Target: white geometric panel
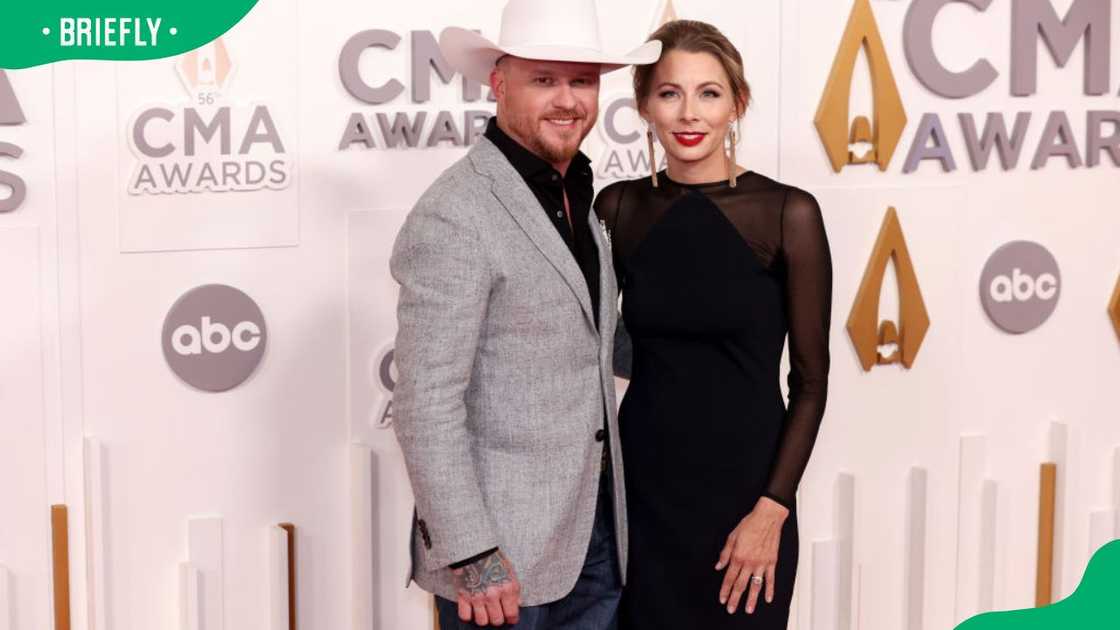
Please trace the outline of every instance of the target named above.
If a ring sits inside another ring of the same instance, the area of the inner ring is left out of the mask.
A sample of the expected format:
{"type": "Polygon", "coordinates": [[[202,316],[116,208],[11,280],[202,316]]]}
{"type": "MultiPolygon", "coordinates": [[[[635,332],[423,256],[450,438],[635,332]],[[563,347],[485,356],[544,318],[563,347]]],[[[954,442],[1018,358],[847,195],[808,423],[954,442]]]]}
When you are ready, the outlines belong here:
{"type": "Polygon", "coordinates": [[[959,622],[978,613],[980,609],[979,597],[980,589],[981,528],[983,516],[982,494],[985,472],[986,437],[982,435],[963,435],[960,439],[958,478],[958,500],[955,621],[959,622]]]}
{"type": "MultiPolygon", "coordinates": [[[[222,542],[222,519],[217,517],[202,517],[188,519],[189,558],[188,562],[191,569],[184,578],[188,581],[186,593],[192,593],[193,577],[190,571],[196,571],[199,577],[198,594],[201,606],[197,610],[202,630],[222,630],[224,622],[223,563],[222,542]]],[[[186,602],[192,601],[187,597],[186,602]]]]}
{"type": "Polygon", "coordinates": [[[978,612],[987,612],[993,610],[994,606],[995,576],[995,555],[997,547],[996,530],[998,488],[996,482],[986,478],[982,484],[981,497],[980,546],[977,608],[978,612]]]}
{"type": "Polygon", "coordinates": [[[927,472],[924,468],[914,467],[910,470],[908,481],[907,498],[905,556],[905,583],[904,626],[905,630],[922,630],[923,624],[925,581],[926,514],[927,506],[927,472]]]}
{"type": "Polygon", "coordinates": [[[853,604],[856,594],[853,589],[855,522],[855,480],[852,474],[842,473],[837,476],[835,494],[835,534],[838,544],[838,559],[837,590],[839,630],[847,630],[851,627],[853,617],[852,612],[853,604]]]}
{"type": "Polygon", "coordinates": [[[13,630],[12,614],[13,614],[12,608],[11,587],[9,575],[7,569],[0,565],[0,630],[13,630]]]}
{"type": "Polygon", "coordinates": [[[50,498],[46,481],[48,465],[54,455],[47,452],[49,428],[44,407],[44,379],[41,313],[40,230],[34,227],[0,227],[0,301],[3,305],[3,320],[0,324],[0,449],[0,512],[4,535],[0,537],[0,564],[6,568],[9,581],[5,596],[9,623],[17,630],[45,628],[51,625],[51,551],[49,510],[50,498]]]}
{"type": "Polygon", "coordinates": [[[109,630],[108,615],[108,583],[109,573],[107,569],[106,525],[107,520],[105,496],[107,485],[104,463],[104,447],[96,438],[86,437],[84,441],[85,505],[87,520],[86,539],[89,574],[88,591],[89,589],[90,630],[109,630]]]}
{"type": "Polygon", "coordinates": [[[267,531],[267,537],[269,564],[269,630],[290,630],[289,602],[292,595],[289,588],[289,532],[284,528],[277,526],[270,526],[267,531]]]}
{"type": "Polygon", "coordinates": [[[810,626],[812,630],[848,630],[852,624],[854,563],[853,559],[855,496],[854,475],[842,473],[836,476],[833,499],[834,505],[833,539],[814,542],[812,548],[813,554],[810,626]]]}
{"type": "Polygon", "coordinates": [[[836,539],[813,541],[812,546],[811,630],[836,630],[840,627],[838,593],[836,577],[839,572],[839,546],[836,539]]]}
{"type": "Polygon", "coordinates": [[[202,621],[204,614],[202,610],[202,575],[199,569],[188,562],[179,563],[179,630],[203,630],[202,621]]]}
{"type": "Polygon", "coordinates": [[[375,555],[376,544],[375,531],[377,521],[374,513],[376,481],[376,456],[367,446],[354,444],[350,446],[351,530],[350,544],[352,603],[353,608],[354,628],[375,628],[375,595],[378,590],[374,586],[377,574],[375,555]]]}

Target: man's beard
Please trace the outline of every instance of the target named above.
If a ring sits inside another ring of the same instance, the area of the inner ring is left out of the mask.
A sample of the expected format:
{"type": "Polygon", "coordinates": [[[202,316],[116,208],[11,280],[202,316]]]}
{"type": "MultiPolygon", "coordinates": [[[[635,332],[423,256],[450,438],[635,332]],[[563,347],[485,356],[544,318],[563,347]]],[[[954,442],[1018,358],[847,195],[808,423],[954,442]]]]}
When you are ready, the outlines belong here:
{"type": "Polygon", "coordinates": [[[526,146],[529,150],[549,163],[554,164],[570,161],[579,151],[580,145],[590,130],[592,125],[587,125],[579,135],[568,142],[550,142],[539,130],[539,125],[546,124],[545,118],[573,118],[573,128],[585,122],[589,118],[573,110],[560,112],[555,111],[539,117],[535,117],[516,115],[510,117],[510,129],[526,146]]]}

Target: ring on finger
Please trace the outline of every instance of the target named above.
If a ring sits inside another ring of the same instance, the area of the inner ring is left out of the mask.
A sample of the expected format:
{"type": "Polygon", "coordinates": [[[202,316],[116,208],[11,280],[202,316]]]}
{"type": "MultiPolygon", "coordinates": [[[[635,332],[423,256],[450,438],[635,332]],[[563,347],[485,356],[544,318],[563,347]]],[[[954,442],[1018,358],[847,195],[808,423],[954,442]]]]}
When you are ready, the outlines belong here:
{"type": "Polygon", "coordinates": [[[752,575],[751,577],[751,581],[755,584],[761,584],[763,581],[763,577],[759,575],[752,575]]]}

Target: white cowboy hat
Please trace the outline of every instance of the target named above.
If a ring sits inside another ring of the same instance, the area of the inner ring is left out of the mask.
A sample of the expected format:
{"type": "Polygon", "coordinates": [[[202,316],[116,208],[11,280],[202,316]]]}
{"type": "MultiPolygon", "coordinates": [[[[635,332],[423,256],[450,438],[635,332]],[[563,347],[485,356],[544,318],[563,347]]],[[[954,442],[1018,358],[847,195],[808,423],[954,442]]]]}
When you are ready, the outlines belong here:
{"type": "Polygon", "coordinates": [[[509,0],[503,11],[499,40],[496,44],[472,31],[457,27],[447,27],[440,34],[440,48],[445,60],[466,77],[486,85],[496,61],[506,54],[527,59],[592,63],[601,64],[601,74],[630,65],[654,63],[660,57],[661,41],[651,41],[624,55],[610,54],[602,50],[599,32],[599,24],[594,0],[509,0]]]}

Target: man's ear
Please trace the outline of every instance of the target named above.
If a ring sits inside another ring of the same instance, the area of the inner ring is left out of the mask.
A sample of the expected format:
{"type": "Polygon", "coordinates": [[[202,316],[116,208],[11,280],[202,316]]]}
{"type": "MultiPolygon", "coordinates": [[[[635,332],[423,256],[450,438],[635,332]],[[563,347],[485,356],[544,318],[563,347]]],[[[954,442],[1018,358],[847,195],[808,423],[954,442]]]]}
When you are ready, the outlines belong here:
{"type": "Polygon", "coordinates": [[[490,73],[489,80],[491,90],[496,99],[504,95],[505,79],[504,72],[499,67],[495,66],[490,73]]]}

